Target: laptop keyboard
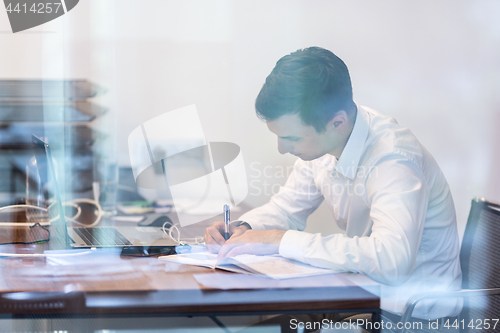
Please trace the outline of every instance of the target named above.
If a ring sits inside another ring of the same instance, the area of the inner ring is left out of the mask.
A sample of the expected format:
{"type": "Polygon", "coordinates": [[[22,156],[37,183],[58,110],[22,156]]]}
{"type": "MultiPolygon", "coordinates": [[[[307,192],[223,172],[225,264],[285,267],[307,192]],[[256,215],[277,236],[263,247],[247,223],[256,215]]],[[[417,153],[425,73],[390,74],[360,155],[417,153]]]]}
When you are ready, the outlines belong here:
{"type": "Polygon", "coordinates": [[[114,228],[101,227],[99,228],[73,228],[76,234],[84,241],[86,245],[93,246],[117,246],[132,245],[123,235],[114,228]]]}

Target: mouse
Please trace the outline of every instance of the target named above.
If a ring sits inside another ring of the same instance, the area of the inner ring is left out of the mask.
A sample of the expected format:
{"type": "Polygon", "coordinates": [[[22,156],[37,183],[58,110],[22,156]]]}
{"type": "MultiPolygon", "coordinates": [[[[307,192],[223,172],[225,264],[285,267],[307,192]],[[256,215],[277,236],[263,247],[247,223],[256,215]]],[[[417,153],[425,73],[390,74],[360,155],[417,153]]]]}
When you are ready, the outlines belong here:
{"type": "Polygon", "coordinates": [[[151,220],[146,220],[146,221],[138,223],[138,225],[142,226],[151,227],[163,227],[164,223],[165,225],[165,227],[168,228],[172,226],[173,224],[172,220],[167,216],[163,215],[162,215],[152,220],[154,221],[148,222],[151,220]],[[169,223],[165,224],[167,221],[169,223]]]}

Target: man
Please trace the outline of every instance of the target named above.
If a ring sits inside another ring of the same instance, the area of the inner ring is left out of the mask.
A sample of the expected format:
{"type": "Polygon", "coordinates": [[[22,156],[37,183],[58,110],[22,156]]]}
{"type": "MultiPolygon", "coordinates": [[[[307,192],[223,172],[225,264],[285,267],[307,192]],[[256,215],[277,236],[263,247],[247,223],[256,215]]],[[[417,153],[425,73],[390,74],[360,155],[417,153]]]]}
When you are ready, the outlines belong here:
{"type": "MultiPolygon", "coordinates": [[[[454,205],[448,184],[436,161],[408,129],[400,125],[392,118],[353,103],[351,82],[347,67],[342,60],[329,51],[317,46],[297,51],[280,59],[267,79],[256,100],[257,115],[265,120],[269,130],[278,136],[278,152],[292,154],[299,157],[287,182],[268,203],[245,214],[231,228],[232,237],[225,242],[222,236],[223,224],[219,221],[207,229],[205,240],[211,250],[219,252],[219,257],[245,253],[258,254],[279,254],[284,257],[336,271],[361,273],[382,284],[381,291],[382,309],[396,316],[403,312],[406,301],[412,294],[437,290],[460,289],[461,273],[459,261],[459,243],[454,205]],[[346,233],[325,236],[303,232],[307,218],[320,204],[325,199],[335,221],[346,233]]],[[[458,300],[448,300],[447,304],[430,301],[420,302],[412,317],[431,319],[457,315],[461,305],[458,300]]]]}

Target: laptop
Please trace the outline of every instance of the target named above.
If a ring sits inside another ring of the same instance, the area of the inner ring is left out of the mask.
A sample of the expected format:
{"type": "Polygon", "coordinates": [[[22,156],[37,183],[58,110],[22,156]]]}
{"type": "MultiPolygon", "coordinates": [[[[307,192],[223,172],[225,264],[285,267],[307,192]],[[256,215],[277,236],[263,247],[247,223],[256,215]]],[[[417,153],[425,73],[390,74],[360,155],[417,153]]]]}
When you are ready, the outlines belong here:
{"type": "Polygon", "coordinates": [[[47,202],[51,231],[50,248],[64,248],[113,247],[129,247],[133,246],[152,247],[175,247],[178,243],[166,235],[161,227],[144,225],[144,224],[132,226],[109,226],[115,223],[113,218],[102,218],[98,225],[91,227],[78,226],[67,224],[64,212],[64,208],[65,204],[61,202],[61,198],[55,174],[55,169],[50,147],[48,143],[35,135],[32,135],[32,139],[38,172],[38,180],[41,182],[40,187],[47,202]]]}

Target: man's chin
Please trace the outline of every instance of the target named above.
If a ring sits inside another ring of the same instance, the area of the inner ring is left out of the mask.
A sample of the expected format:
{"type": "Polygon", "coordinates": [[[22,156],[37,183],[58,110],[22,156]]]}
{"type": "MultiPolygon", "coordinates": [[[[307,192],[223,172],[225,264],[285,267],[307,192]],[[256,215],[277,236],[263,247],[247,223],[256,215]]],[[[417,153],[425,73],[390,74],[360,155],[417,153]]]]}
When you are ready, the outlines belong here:
{"type": "Polygon", "coordinates": [[[295,154],[293,155],[305,161],[309,161],[313,159],[314,158],[310,158],[309,156],[306,156],[301,154],[295,155],[295,154]]]}
{"type": "Polygon", "coordinates": [[[293,154],[295,156],[299,158],[304,161],[311,161],[319,158],[325,155],[315,156],[311,156],[300,154],[297,155],[293,154]]]}

